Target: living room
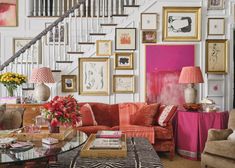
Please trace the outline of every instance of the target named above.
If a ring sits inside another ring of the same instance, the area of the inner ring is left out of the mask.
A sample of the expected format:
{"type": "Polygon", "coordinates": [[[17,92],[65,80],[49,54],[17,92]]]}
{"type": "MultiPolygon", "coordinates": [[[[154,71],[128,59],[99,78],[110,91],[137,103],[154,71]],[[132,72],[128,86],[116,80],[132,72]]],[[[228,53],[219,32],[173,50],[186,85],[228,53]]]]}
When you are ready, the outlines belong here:
{"type": "Polygon", "coordinates": [[[233,110],[235,106],[234,75],[235,71],[234,64],[235,0],[229,0],[0,0],[0,118],[0,167],[136,167],[197,168],[201,167],[228,168],[235,168],[235,115],[233,110]],[[120,140],[121,145],[117,150],[113,147],[98,149],[91,148],[100,135],[104,137],[114,137],[120,140]]]}

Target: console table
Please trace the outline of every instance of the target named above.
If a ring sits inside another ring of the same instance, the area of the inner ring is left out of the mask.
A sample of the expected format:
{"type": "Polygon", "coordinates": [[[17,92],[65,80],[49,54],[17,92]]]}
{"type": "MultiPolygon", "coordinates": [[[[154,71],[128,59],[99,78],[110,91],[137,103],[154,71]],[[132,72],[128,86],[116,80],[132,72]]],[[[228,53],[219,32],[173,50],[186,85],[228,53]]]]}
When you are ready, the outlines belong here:
{"type": "Polygon", "coordinates": [[[179,154],[184,157],[194,160],[200,160],[200,156],[204,149],[206,140],[207,140],[208,131],[210,128],[223,129],[227,128],[227,126],[229,114],[227,111],[223,112],[209,112],[211,113],[203,112],[196,112],[178,111],[176,115],[175,122],[175,133],[176,149],[179,154]]]}

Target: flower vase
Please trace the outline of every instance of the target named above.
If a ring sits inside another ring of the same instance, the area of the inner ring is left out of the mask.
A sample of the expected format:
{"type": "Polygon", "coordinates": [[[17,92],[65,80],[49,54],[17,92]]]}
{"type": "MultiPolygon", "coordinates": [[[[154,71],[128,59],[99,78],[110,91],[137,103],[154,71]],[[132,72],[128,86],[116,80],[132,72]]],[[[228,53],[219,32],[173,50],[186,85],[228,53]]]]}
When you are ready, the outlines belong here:
{"type": "Polygon", "coordinates": [[[60,133],[60,127],[58,126],[52,126],[49,122],[48,126],[49,132],[52,133],[60,133]]]}
{"type": "Polygon", "coordinates": [[[8,95],[9,97],[13,97],[14,95],[14,88],[12,87],[6,87],[7,91],[8,91],[8,95]]]}

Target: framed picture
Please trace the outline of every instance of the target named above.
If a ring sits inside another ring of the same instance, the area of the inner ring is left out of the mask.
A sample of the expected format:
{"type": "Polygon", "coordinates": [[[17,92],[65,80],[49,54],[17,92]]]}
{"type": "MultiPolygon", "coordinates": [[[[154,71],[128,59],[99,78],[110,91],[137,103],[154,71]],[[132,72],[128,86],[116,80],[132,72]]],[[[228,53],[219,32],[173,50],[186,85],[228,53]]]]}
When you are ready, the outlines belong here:
{"type": "Polygon", "coordinates": [[[110,40],[97,40],[96,43],[96,55],[99,56],[111,56],[112,54],[112,41],[110,40]]]}
{"type": "Polygon", "coordinates": [[[201,39],[201,8],[199,7],[164,7],[163,10],[163,41],[200,41],[201,39]]]}
{"type": "Polygon", "coordinates": [[[157,41],[157,32],[155,31],[147,30],[143,30],[142,33],[142,43],[156,43],[157,41]]]}
{"type": "Polygon", "coordinates": [[[211,10],[223,10],[225,7],[225,0],[208,0],[208,9],[211,10]]]}
{"type": "Polygon", "coordinates": [[[224,96],[224,80],[222,79],[208,79],[208,96],[224,96]]]}
{"type": "Polygon", "coordinates": [[[141,30],[147,30],[145,29],[150,30],[156,30],[157,28],[157,13],[141,13],[141,30]]]}
{"type": "Polygon", "coordinates": [[[62,80],[62,92],[76,92],[77,90],[77,76],[75,75],[63,75],[61,76],[62,80]]]}
{"type": "MultiPolygon", "coordinates": [[[[68,42],[68,32],[67,34],[68,30],[68,26],[66,23],[65,25],[61,24],[59,28],[59,25],[58,25],[49,32],[46,37],[46,45],[53,45],[54,42],[57,46],[60,42],[61,45],[64,45],[64,42],[67,46],[68,42]]],[[[50,23],[46,23],[45,26],[47,27],[52,24],[50,23]]]]}
{"type": "Polygon", "coordinates": [[[135,50],[136,48],[136,28],[116,28],[115,37],[115,49],[118,50],[135,50]]]}
{"type": "Polygon", "coordinates": [[[79,61],[79,74],[80,78],[79,91],[81,95],[94,95],[96,96],[101,95],[99,96],[109,95],[109,90],[110,92],[109,85],[109,72],[110,60],[107,58],[80,58],[79,61]]]}
{"type": "MultiPolygon", "coordinates": [[[[42,62],[42,52],[41,54],[42,45],[40,41],[39,40],[36,44],[35,43],[31,49],[29,49],[29,54],[23,54],[23,58],[21,62],[21,60],[18,60],[18,63],[24,63],[28,62],[29,64],[33,62],[34,63],[36,64],[38,62],[40,65],[42,62]]],[[[14,38],[13,41],[13,53],[15,53],[17,52],[32,40],[32,38],[14,38]]]]}
{"type": "Polygon", "coordinates": [[[17,0],[0,0],[0,27],[16,27],[18,23],[17,24],[18,20],[18,13],[17,0]]]}
{"type": "Polygon", "coordinates": [[[227,40],[206,40],[206,73],[221,74],[226,74],[227,72],[227,40]]]}
{"type": "Polygon", "coordinates": [[[134,53],[132,52],[117,52],[119,53],[115,53],[115,58],[114,65],[116,70],[133,70],[133,66],[134,62],[133,57],[134,59],[134,53]]]}
{"type": "Polygon", "coordinates": [[[224,35],[225,33],[225,19],[223,18],[208,18],[208,35],[224,35]]]}
{"type": "Polygon", "coordinates": [[[134,93],[135,91],[135,79],[134,75],[114,75],[113,78],[113,92],[116,93],[134,93]]]}

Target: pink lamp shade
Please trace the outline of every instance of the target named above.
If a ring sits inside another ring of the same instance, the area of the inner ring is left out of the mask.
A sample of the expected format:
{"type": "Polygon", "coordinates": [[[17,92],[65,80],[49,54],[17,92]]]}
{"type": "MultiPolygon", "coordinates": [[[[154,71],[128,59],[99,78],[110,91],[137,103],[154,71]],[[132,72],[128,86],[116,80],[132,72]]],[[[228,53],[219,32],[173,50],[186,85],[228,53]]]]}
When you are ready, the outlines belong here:
{"type": "Polygon", "coordinates": [[[200,67],[188,66],[190,67],[183,67],[180,75],[179,82],[180,83],[190,84],[191,82],[191,84],[198,83],[203,83],[204,81],[202,75],[202,71],[201,73],[200,67]]]}
{"type": "Polygon", "coordinates": [[[32,83],[55,83],[52,73],[50,68],[44,67],[40,68],[37,68],[33,69],[30,80],[29,82],[32,83]]]}

